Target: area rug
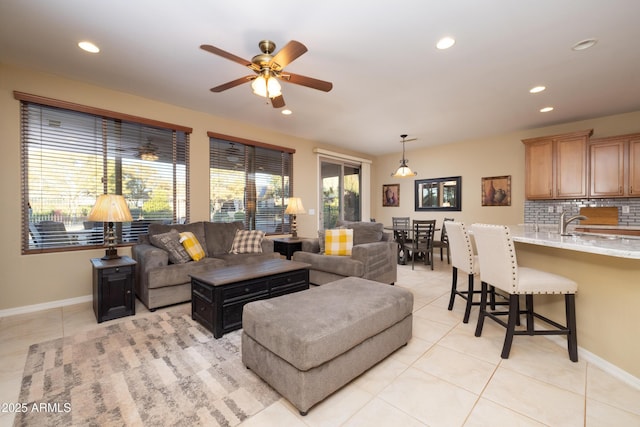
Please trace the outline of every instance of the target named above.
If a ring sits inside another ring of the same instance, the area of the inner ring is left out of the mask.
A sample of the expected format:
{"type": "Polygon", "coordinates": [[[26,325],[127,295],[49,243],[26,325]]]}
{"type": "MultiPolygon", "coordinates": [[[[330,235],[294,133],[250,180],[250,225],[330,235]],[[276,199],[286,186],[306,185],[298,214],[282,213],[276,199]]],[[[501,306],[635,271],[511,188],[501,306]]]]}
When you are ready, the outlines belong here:
{"type": "Polygon", "coordinates": [[[27,356],[19,401],[21,405],[14,422],[14,426],[157,426],[236,425],[279,399],[278,394],[242,364],[240,352],[241,340],[240,330],[230,333],[219,339],[213,338],[212,333],[191,319],[190,313],[179,310],[130,318],[84,333],[32,345],[27,356]]]}

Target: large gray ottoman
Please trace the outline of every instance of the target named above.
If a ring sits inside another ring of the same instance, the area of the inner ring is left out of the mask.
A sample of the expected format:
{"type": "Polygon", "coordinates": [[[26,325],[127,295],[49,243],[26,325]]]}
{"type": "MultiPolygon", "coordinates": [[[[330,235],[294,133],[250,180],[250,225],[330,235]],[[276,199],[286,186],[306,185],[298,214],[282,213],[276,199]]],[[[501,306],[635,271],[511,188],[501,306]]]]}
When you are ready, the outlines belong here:
{"type": "Polygon", "coordinates": [[[244,306],[243,316],[242,353],[242,362],[286,398],[304,415],[311,407],[342,387],[371,367],[408,342],[412,335],[412,320],[413,294],[405,289],[360,278],[349,277],[315,288],[267,300],[252,302],[244,306]]]}

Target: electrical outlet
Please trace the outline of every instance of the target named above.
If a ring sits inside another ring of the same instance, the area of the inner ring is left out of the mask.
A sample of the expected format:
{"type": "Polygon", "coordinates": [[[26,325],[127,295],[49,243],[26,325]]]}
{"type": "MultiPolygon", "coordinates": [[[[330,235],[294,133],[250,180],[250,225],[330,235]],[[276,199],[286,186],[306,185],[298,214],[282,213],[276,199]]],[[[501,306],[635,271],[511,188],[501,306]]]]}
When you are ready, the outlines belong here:
{"type": "Polygon", "coordinates": [[[309,209],[308,212],[309,215],[315,215],[315,209],[309,209]]]}
{"type": "Polygon", "coordinates": [[[554,212],[554,208],[553,206],[549,206],[548,209],[548,213],[552,213],[554,212]]]}
{"type": "Polygon", "coordinates": [[[623,205],[622,208],[622,213],[625,214],[629,214],[630,212],[630,207],[627,205],[623,205]]]}

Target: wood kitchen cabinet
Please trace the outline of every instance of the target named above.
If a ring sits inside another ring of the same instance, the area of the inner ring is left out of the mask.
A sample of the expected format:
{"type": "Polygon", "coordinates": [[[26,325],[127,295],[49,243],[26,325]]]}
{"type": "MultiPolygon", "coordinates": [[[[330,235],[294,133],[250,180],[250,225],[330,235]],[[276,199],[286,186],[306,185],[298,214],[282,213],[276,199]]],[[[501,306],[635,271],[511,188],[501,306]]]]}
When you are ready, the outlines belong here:
{"type": "Polygon", "coordinates": [[[640,194],[640,133],[635,133],[591,140],[589,144],[590,173],[589,197],[634,197],[640,194]]]}
{"type": "Polygon", "coordinates": [[[587,151],[587,144],[593,129],[564,134],[533,138],[522,140],[525,145],[525,195],[527,199],[570,199],[587,197],[587,178],[588,174],[587,151]]]}

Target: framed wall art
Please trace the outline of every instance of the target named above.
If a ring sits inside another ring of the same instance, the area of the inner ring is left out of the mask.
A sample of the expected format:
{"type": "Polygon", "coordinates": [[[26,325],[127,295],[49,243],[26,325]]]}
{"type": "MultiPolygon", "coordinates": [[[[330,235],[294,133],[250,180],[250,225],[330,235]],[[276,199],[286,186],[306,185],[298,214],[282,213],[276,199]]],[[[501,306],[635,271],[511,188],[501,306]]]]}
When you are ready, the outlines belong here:
{"type": "Polygon", "coordinates": [[[511,176],[497,176],[495,177],[485,177],[481,178],[482,182],[482,195],[481,193],[482,206],[511,206],[511,176]]]}
{"type": "Polygon", "coordinates": [[[382,191],[383,192],[382,196],[383,200],[383,207],[399,207],[400,197],[400,184],[388,184],[383,186],[382,191]]]}

